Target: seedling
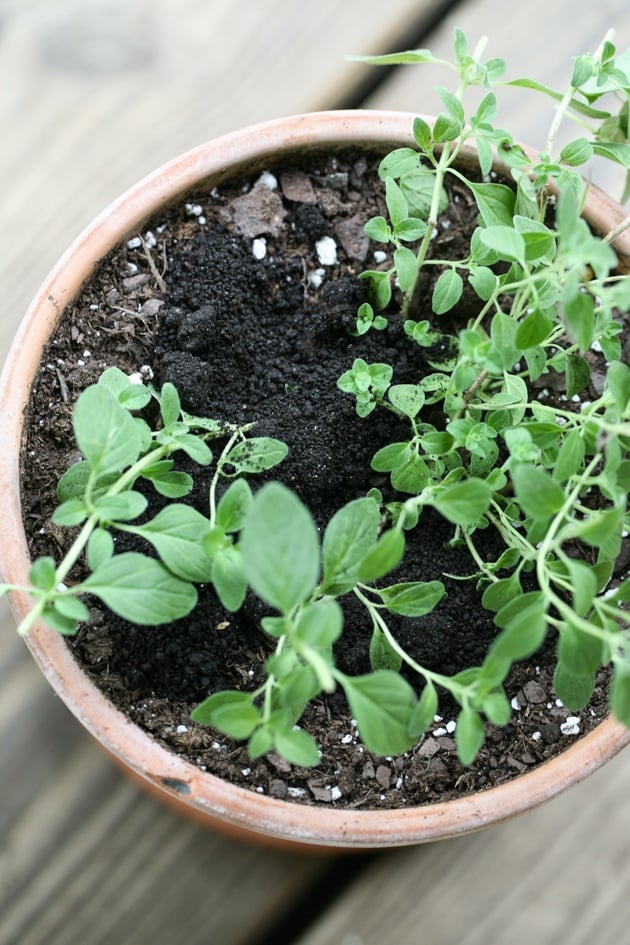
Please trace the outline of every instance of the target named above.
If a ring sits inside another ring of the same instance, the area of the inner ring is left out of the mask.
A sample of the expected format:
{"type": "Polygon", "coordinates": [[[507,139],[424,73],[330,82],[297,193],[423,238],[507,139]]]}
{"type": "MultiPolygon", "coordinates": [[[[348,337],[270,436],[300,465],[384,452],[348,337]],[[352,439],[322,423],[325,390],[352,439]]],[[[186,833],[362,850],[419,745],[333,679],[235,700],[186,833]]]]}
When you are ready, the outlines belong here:
{"type": "Polygon", "coordinates": [[[596,155],[629,167],[630,52],[618,55],[610,33],[595,54],[576,57],[566,91],[560,93],[527,78],[504,82],[505,64],[500,59],[482,60],[484,43],[471,53],[463,33],[456,31],[454,62],[439,61],[427,49],[362,60],[374,64],[430,63],[455,73],[454,91],[437,86],[444,108],[433,126],[418,117],[413,124],[415,146],[393,150],[379,165],[387,214],[367,221],[364,229],[385,255],[384,267],[365,272],[371,299],[359,308],[354,334],[385,330],[392,319],[402,319],[409,344],[422,347],[431,369],[414,384],[393,384],[393,365],[356,359],[337,381],[340,390],[354,397],[359,417],[385,409],[408,426],[408,435],[377,450],[370,466],[389,477],[395,501],[374,490],[338,509],[320,537],[309,511],[285,485],[271,481],[254,493],[247,478],[275,467],[287,455],[284,443],[250,435],[251,428],[186,415],[171,384],[153,393],[112,368],[80,396],[74,412],[75,434],[83,459],[62,476],[54,522],[80,531],[59,565],[47,557],[34,562],[30,575],[33,608],[19,629],[25,634],[38,616],[66,635],[90,617],[83,595],[94,595],[126,619],[142,625],[174,620],[195,607],[198,583],[211,583],[225,608],[237,612],[249,588],[273,611],[261,623],[273,650],[265,663],[265,681],[254,691],[213,692],[191,716],[247,743],[252,758],[274,750],[295,765],[315,765],[319,746],[298,724],[308,702],[341,686],[366,747],[381,756],[408,750],[433,721],[443,689],[460,705],[455,736],[460,760],[471,764],[483,741],[486,722],[504,726],[512,714],[504,685],[512,664],[535,654],[551,630],[558,636],[555,690],[567,707],[577,711],[589,702],[599,667],[612,666],[610,701],[613,714],[630,727],[629,577],[612,573],[628,528],[627,496],[630,479],[630,368],[621,361],[620,314],[630,311],[630,279],[620,272],[612,243],[629,221],[603,237],[592,232],[580,216],[587,186],[577,170],[596,155]],[[453,525],[453,540],[470,550],[470,572],[498,629],[484,661],[448,678],[419,664],[402,648],[388,622],[390,613],[413,618],[429,613],[446,593],[441,581],[386,582],[404,558],[406,537],[430,506],[453,525]],[[545,147],[533,157],[497,124],[497,89],[509,84],[556,103],[545,147]],[[446,203],[449,177],[468,188],[480,216],[464,257],[432,256],[433,239],[446,203]],[[360,602],[371,630],[371,673],[354,678],[340,671],[333,655],[343,636],[342,598],[350,594],[360,602]],[[178,501],[192,489],[191,477],[175,469],[172,455],[182,450],[201,468],[214,462],[207,442],[218,436],[224,444],[215,463],[204,512],[178,501]],[[532,386],[546,375],[563,378],[564,399],[540,401],[532,386]],[[495,560],[484,559],[476,533],[493,528],[505,546],[495,560]],[[466,143],[477,145],[479,179],[467,178],[456,162],[466,143]],[[127,533],[152,545],[152,554],[115,551],[115,533],[127,533]],[[138,523],[148,507],[140,482],[151,484],[167,503],[152,519],[138,523]],[[578,124],[580,135],[557,151],[558,130],[566,118],[578,124]],[[593,353],[600,357],[600,394],[587,399],[593,353]],[[467,286],[477,299],[477,311],[463,320],[456,313],[467,286]],[[434,272],[430,314],[419,309],[420,286],[434,272]],[[159,404],[159,421],[152,429],[140,415],[153,397],[159,404]],[[482,88],[482,100],[471,113],[463,105],[470,87],[482,88]],[[508,169],[505,181],[491,174],[495,152],[508,169]],[[85,556],[88,576],[72,584],[73,567],[85,556]],[[416,688],[399,674],[403,665],[416,675],[416,688]],[[219,499],[218,484],[232,478],[219,499]]]}

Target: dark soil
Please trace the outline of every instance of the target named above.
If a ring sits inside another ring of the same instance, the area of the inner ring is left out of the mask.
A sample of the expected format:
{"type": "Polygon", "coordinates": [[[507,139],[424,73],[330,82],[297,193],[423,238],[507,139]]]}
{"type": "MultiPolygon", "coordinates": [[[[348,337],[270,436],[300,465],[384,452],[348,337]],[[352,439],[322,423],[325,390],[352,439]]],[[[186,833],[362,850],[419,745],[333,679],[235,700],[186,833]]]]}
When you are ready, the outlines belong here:
{"type": "MultiPolygon", "coordinates": [[[[24,456],[23,507],[33,555],[50,554],[58,558],[68,543],[68,531],[51,524],[57,478],[77,456],[71,437],[70,412],[76,395],[110,365],[176,384],[187,411],[235,422],[257,421],[256,435],[275,436],[290,445],[289,458],[272,473],[298,492],[323,527],[338,506],[376,486],[388,494],[388,479],[369,471],[369,459],[379,446],[398,438],[391,415],[379,410],[363,421],[357,417],[352,398],[336,389],[336,380],[356,356],[395,365],[394,382],[415,382],[429,370],[423,350],[406,342],[399,319],[391,316],[387,330],[353,338],[348,332],[366,288],[356,274],[375,265],[372,247],[362,233],[362,220],[384,210],[374,157],[344,154],[313,156],[299,167],[274,168],[277,190],[256,181],[227,185],[218,193],[196,196],[148,223],[141,237],[119,250],[106,262],[67,314],[45,353],[32,398],[24,456]],[[318,259],[317,242],[327,237],[335,241],[338,262],[328,265],[318,259]]],[[[250,763],[244,747],[189,721],[190,710],[209,693],[224,687],[257,687],[269,643],[258,626],[263,607],[250,596],[238,616],[223,611],[211,589],[201,588],[198,609],[189,618],[161,628],[134,628],[95,605],[91,622],[69,643],[77,659],[109,698],[155,738],[200,767],[259,792],[306,803],[329,803],[365,808],[422,804],[493,786],[555,755],[606,715],[605,674],[599,680],[592,703],[573,720],[552,693],[554,639],[529,662],[514,668],[506,686],[515,711],[506,729],[488,728],[487,740],[473,767],[464,770],[456,758],[453,737],[456,708],[445,694],[434,726],[412,750],[397,758],[372,757],[362,746],[342,695],[324,697],[309,708],[300,724],[316,736],[324,757],[319,769],[298,769],[273,755],[250,763]]],[[[489,613],[480,608],[476,582],[443,576],[471,574],[475,569],[465,547],[450,545],[454,528],[429,509],[409,537],[409,551],[395,579],[444,579],[449,594],[427,618],[394,618],[391,625],[400,641],[418,661],[446,675],[480,662],[496,631],[489,613]]],[[[350,599],[343,602],[347,626],[335,657],[342,669],[355,674],[368,671],[369,625],[350,599]]],[[[457,253],[457,233],[475,226],[475,215],[465,191],[455,188],[435,242],[442,254],[457,253]]],[[[202,470],[191,498],[204,512],[210,475],[202,470]]],[[[489,530],[478,536],[483,554],[498,556],[502,542],[489,530]]],[[[465,299],[456,316],[467,317],[465,299]]],[[[152,496],[151,515],[161,501],[152,496]]]]}

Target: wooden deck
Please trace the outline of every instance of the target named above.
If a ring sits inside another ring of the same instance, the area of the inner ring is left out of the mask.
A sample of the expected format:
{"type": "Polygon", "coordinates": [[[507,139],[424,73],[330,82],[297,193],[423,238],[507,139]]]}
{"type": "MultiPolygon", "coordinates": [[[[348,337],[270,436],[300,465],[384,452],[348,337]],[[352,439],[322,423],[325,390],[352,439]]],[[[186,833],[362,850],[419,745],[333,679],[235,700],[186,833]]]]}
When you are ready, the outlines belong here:
{"type": "MultiPolygon", "coordinates": [[[[577,788],[543,808],[489,831],[455,841],[359,858],[296,855],[237,844],[180,819],[150,799],[109,764],[47,687],[14,631],[6,606],[0,604],[0,945],[358,945],[451,945],[591,943],[611,945],[626,941],[630,924],[629,880],[630,756],[626,753],[577,788]]],[[[206,139],[248,123],[295,112],[350,104],[432,112],[437,106],[425,71],[413,69],[379,73],[380,86],[369,88],[366,68],[343,61],[344,54],[423,46],[448,55],[455,24],[473,39],[489,34],[489,54],[505,56],[515,72],[531,72],[551,85],[563,83],[570,54],[595,48],[608,26],[616,27],[619,47],[630,47],[630,11],[627,0],[537,0],[509,6],[498,0],[405,0],[295,3],[290,0],[182,0],[175,4],[145,0],[0,0],[0,165],[4,180],[0,242],[0,351],[2,358],[31,295],[53,262],[81,228],[116,195],[155,166],[206,139]]],[[[526,110],[515,92],[511,118],[523,140],[538,144],[550,118],[540,110],[526,110]]],[[[600,183],[619,186],[614,174],[600,183]]]]}

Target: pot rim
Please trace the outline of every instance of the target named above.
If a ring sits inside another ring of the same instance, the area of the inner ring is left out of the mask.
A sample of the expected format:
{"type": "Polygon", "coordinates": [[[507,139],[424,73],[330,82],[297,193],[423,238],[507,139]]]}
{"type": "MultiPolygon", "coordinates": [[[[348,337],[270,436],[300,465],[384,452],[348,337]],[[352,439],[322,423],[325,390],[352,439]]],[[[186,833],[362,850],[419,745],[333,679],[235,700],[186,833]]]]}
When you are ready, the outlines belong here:
{"type": "MultiPolygon", "coordinates": [[[[83,673],[60,635],[39,622],[25,641],[50,684],[72,712],[105,749],[140,778],[203,819],[251,837],[260,835],[290,844],[363,849],[423,843],[479,830],[535,807],[584,779],[630,742],[630,731],[610,717],[554,758],[527,773],[479,793],[424,806],[390,810],[353,810],[311,806],[271,798],[233,785],[204,772],[157,743],[119,712],[83,673]]],[[[21,514],[19,490],[23,415],[40,362],[41,351],[67,306],[94,272],[101,259],[155,213],[196,188],[209,188],[253,165],[261,168],[281,149],[304,151],[329,147],[373,145],[385,148],[413,145],[412,113],[368,110],[306,113],[256,124],[201,145],[164,164],[114,201],[81,233],[45,279],[19,327],[0,380],[0,437],[5,453],[0,470],[0,556],[4,581],[25,586],[30,561],[21,514]]],[[[623,219],[623,208],[595,186],[590,187],[583,215],[596,230],[604,233],[623,219]]],[[[13,592],[9,599],[17,621],[29,610],[30,599],[25,592],[13,592]]],[[[616,247],[622,256],[630,256],[630,234],[625,233],[616,247]]],[[[475,150],[466,147],[463,162],[475,160],[475,150]]]]}

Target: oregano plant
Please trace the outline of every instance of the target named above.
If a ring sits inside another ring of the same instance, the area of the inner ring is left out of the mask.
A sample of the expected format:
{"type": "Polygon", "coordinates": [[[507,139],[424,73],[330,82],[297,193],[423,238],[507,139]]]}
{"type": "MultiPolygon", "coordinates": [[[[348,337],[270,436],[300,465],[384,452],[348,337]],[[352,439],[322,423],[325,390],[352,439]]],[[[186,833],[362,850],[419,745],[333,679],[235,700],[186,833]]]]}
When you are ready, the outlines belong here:
{"type": "Polygon", "coordinates": [[[250,592],[269,609],[260,626],[270,645],[257,689],[212,692],[191,717],[247,744],[252,759],[273,750],[294,765],[317,765],[320,747],[298,724],[309,702],[341,687],[365,746],[380,756],[408,751],[434,721],[441,693],[448,692],[459,707],[454,741],[462,764],[471,764],[485,738],[486,724],[506,725],[512,713],[504,685],[513,664],[536,653],[551,632],[557,637],[556,694],[576,712],[589,702],[600,666],[611,667],[610,702],[614,716],[630,726],[630,577],[613,573],[628,526],[627,494],[630,483],[630,368],[622,361],[621,316],[630,310],[630,277],[621,270],[613,242],[629,221],[607,234],[594,233],[580,215],[588,186],[580,171],[595,155],[629,169],[630,52],[619,54],[610,33],[594,53],[576,57],[564,90],[556,91],[528,78],[507,79],[502,59],[484,59],[485,40],[471,51],[463,33],[456,29],[453,61],[440,60],[424,49],[362,60],[373,65],[417,64],[441,69],[454,78],[453,86],[437,86],[443,109],[432,124],[420,117],[413,122],[413,146],[392,150],[380,163],[383,213],[365,222],[365,231],[386,261],[362,274],[370,297],[360,307],[351,334],[387,337],[386,326],[399,319],[409,346],[421,349],[428,369],[412,383],[395,382],[395,363],[354,359],[337,381],[340,391],[353,398],[361,420],[378,410],[395,418],[396,437],[373,453],[370,470],[388,481],[387,491],[374,489],[342,506],[320,530],[298,496],[280,481],[253,482],[281,464],[288,448],[276,439],[253,436],[254,427],[187,415],[172,384],[153,391],[112,367],[78,397],[72,420],[81,459],[62,476],[53,521],[76,535],[60,563],[46,557],[33,562],[28,589],[34,606],[19,628],[26,634],[38,617],[65,635],[90,618],[86,599],[93,595],[126,620],[145,626],[168,622],[189,614],[197,603],[197,585],[211,584],[224,608],[237,613],[250,592]],[[469,551],[469,574],[497,628],[483,662],[447,677],[415,661],[392,630],[392,616],[414,619],[432,612],[446,594],[444,583],[417,575],[398,579],[409,535],[430,507],[452,525],[452,543],[469,551]],[[498,123],[499,91],[508,85],[553,105],[548,135],[539,152],[528,152],[498,123]],[[464,255],[449,259],[432,251],[453,180],[468,193],[479,217],[464,255]],[[369,632],[370,673],[352,677],[340,669],[335,655],[343,645],[345,600],[357,603],[369,632]],[[207,506],[201,510],[185,502],[194,478],[174,465],[179,452],[209,478],[207,506]],[[502,551],[487,561],[478,535],[491,528],[501,540],[502,551]],[[563,398],[539,398],[537,383],[550,377],[563,398]],[[473,144],[477,172],[465,174],[458,159],[473,144]],[[579,133],[559,148],[558,130],[570,120],[579,133]],[[596,397],[588,394],[593,356],[600,367],[596,397]],[[160,511],[148,518],[150,489],[160,496],[160,511]],[[115,539],[124,537],[135,550],[117,551],[115,539]],[[430,315],[419,305],[430,287],[430,315]],[[468,108],[471,88],[482,92],[468,108]],[[222,444],[214,457],[208,444],[222,444]],[[498,156],[503,176],[493,171],[498,156]]]}

